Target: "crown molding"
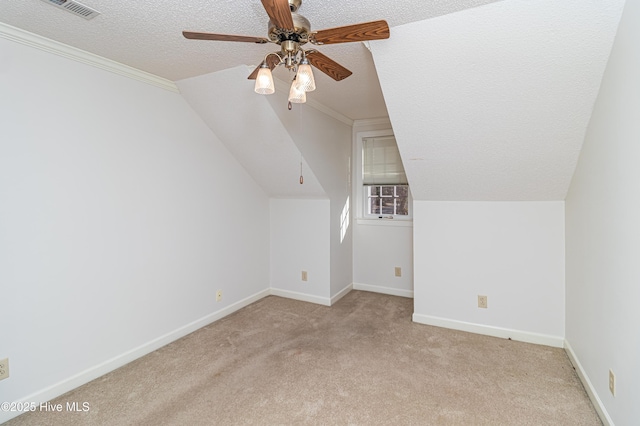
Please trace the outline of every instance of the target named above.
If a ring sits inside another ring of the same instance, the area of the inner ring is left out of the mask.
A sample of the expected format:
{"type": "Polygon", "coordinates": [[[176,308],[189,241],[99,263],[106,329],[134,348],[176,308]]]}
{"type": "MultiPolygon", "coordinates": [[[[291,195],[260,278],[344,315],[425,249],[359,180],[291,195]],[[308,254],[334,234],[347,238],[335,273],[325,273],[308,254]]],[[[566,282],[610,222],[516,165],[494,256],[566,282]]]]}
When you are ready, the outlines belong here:
{"type": "Polygon", "coordinates": [[[391,123],[389,117],[381,117],[379,118],[365,119],[355,120],[353,123],[353,127],[370,127],[380,125],[386,125],[391,126],[391,123]]]}
{"type": "Polygon", "coordinates": [[[54,54],[69,59],[86,64],[130,78],[141,81],[179,94],[179,89],[174,82],[134,68],[67,45],[38,35],[0,22],[0,37],[54,54]]]}

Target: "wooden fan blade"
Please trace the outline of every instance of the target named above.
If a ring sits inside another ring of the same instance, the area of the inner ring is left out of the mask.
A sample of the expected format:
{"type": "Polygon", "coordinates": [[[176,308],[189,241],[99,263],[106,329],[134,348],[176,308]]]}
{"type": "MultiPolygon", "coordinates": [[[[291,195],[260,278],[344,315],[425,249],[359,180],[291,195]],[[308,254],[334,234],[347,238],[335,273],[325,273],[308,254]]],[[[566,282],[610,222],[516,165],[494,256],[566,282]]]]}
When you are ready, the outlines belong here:
{"type": "Polygon", "coordinates": [[[383,20],[375,21],[352,25],[322,30],[318,31],[311,35],[310,40],[313,44],[329,44],[364,41],[370,40],[385,39],[389,38],[390,34],[389,28],[387,22],[383,20]]]}
{"type": "Polygon", "coordinates": [[[282,29],[294,31],[294,24],[290,9],[288,0],[261,0],[264,8],[273,24],[282,29]]]}
{"type": "Polygon", "coordinates": [[[320,52],[314,50],[306,54],[307,59],[311,64],[330,77],[337,81],[342,80],[350,76],[352,72],[320,52]]]}
{"type": "MultiPolygon", "coordinates": [[[[269,67],[272,70],[279,64],[280,60],[276,55],[269,55],[266,60],[269,67]]],[[[259,64],[255,69],[249,76],[248,79],[252,80],[256,79],[260,68],[262,64],[259,64]]]]}
{"type": "Polygon", "coordinates": [[[267,43],[269,40],[265,38],[259,37],[245,36],[237,35],[221,34],[207,33],[197,32],[183,31],[183,36],[188,39],[207,40],[222,41],[251,42],[261,44],[267,43]]]}

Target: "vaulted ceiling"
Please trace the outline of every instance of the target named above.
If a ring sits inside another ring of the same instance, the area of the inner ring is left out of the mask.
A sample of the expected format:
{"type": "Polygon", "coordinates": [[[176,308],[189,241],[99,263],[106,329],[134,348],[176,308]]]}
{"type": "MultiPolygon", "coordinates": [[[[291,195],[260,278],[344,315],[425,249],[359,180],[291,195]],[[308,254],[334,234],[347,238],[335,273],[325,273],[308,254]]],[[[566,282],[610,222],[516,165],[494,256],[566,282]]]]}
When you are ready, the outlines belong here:
{"type": "Polygon", "coordinates": [[[530,1],[506,0],[449,15],[394,27],[391,39],[371,42],[372,51],[389,113],[414,198],[426,200],[507,200],[563,200],[569,187],[619,22],[624,0],[542,0],[530,1]],[[402,63],[407,64],[405,73],[400,73],[397,66],[402,63]]]}
{"type": "MultiPolygon", "coordinates": [[[[157,0],[77,0],[82,4],[101,12],[97,17],[87,20],[52,6],[50,0],[1,0],[0,5],[0,21],[25,30],[174,81],[206,74],[241,65],[258,65],[266,53],[276,50],[272,44],[261,45],[246,43],[187,40],[181,35],[184,30],[265,37],[267,33],[268,17],[260,0],[183,0],[179,1],[157,0]]],[[[341,0],[303,0],[299,13],[310,20],[312,31],[386,18],[390,26],[394,26],[431,18],[489,3],[496,0],[437,0],[433,1],[415,0],[400,1],[376,0],[345,1],[341,0]]],[[[314,99],[352,119],[361,119],[387,116],[383,98],[369,51],[360,42],[317,47],[326,55],[353,71],[353,76],[338,83],[324,75],[318,75],[318,89],[313,95],[314,99]]],[[[285,70],[273,74],[284,81],[290,79],[285,70]]],[[[247,90],[251,90],[253,83],[246,81],[247,90]]]]}
{"type": "MultiPolygon", "coordinates": [[[[318,50],[350,69],[354,74],[340,83],[316,72],[318,90],[309,94],[311,100],[352,121],[389,116],[416,200],[561,200],[569,186],[625,0],[501,0],[411,0],[407,1],[369,0],[353,1],[305,0],[299,12],[310,20],[314,30],[386,18],[392,30],[389,40],[321,46],[318,50]]],[[[50,5],[48,0],[3,0],[0,4],[1,22],[177,82],[184,96],[223,139],[247,169],[260,170],[258,156],[273,151],[276,158],[297,159],[299,153],[274,112],[269,123],[263,123],[272,134],[282,134],[282,140],[273,139],[263,153],[248,150],[239,142],[261,137],[257,130],[225,127],[224,114],[231,113],[221,99],[245,102],[243,111],[278,107],[251,92],[253,83],[244,77],[274,46],[243,43],[188,40],[181,36],[182,30],[265,36],[268,18],[259,0],[199,0],[167,1],[81,0],[83,4],[102,13],[89,21],[50,5]],[[214,81],[225,81],[225,95],[208,108],[200,90],[214,81]]],[[[273,183],[271,192],[295,196],[298,189],[278,190],[280,175],[265,179],[273,183]]],[[[310,174],[307,197],[322,193],[321,184],[310,174]]],[[[273,73],[281,81],[291,79],[284,70],[273,73]]]]}

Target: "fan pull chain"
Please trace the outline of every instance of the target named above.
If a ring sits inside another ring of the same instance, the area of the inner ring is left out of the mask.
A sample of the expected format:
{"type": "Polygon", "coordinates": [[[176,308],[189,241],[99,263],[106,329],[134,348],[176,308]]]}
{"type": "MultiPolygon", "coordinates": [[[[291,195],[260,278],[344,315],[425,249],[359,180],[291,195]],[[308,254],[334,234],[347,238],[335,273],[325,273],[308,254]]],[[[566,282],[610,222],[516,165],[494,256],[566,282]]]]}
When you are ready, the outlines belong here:
{"type": "MultiPolygon", "coordinates": [[[[303,160],[303,156],[301,152],[300,155],[300,176],[299,183],[302,185],[304,182],[302,166],[303,160]]],[[[299,109],[298,116],[298,124],[300,132],[302,131],[302,111],[303,110],[299,109]]],[[[291,102],[289,102],[290,110],[291,108],[291,102]]]]}
{"type": "Polygon", "coordinates": [[[302,169],[302,157],[301,155],[300,166],[300,178],[299,183],[302,184],[304,183],[304,181],[302,169]]]}

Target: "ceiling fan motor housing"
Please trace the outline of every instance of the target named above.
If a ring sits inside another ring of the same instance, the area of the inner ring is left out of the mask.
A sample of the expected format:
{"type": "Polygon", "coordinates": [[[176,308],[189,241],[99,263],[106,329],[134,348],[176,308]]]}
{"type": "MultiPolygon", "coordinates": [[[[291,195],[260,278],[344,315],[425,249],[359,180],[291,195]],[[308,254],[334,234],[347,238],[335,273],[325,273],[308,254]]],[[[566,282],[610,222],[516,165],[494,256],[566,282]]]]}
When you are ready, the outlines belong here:
{"type": "Polygon", "coordinates": [[[294,25],[294,32],[284,30],[277,27],[270,19],[268,26],[268,36],[270,40],[279,44],[286,40],[292,40],[304,45],[308,40],[308,35],[311,30],[311,26],[309,20],[297,13],[291,13],[294,25]]]}

